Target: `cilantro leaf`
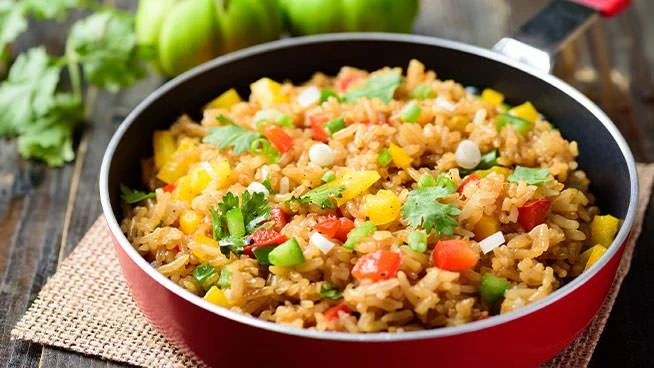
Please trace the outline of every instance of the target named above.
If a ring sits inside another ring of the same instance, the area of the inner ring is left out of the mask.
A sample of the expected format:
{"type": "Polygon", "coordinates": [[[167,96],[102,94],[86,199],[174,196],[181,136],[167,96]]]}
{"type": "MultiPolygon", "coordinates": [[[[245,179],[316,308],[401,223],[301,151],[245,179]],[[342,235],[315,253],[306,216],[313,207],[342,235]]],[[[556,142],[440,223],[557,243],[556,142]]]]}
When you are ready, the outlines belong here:
{"type": "Polygon", "coordinates": [[[54,101],[47,112],[32,121],[29,125],[19,126],[19,136],[17,140],[18,150],[22,157],[43,160],[50,166],[57,167],[74,159],[73,142],[73,133],[75,129],[83,119],[84,108],[81,101],[71,95],[61,93],[54,96],[54,101]]]}
{"type": "Polygon", "coordinates": [[[415,189],[410,192],[407,200],[401,208],[402,218],[408,222],[411,226],[416,228],[422,226],[428,234],[435,230],[437,234],[444,235],[452,235],[454,230],[458,223],[452,216],[458,215],[461,211],[452,205],[438,202],[438,199],[445,197],[453,193],[452,188],[445,186],[431,186],[429,187],[415,189]]]}
{"type": "Polygon", "coordinates": [[[546,168],[530,168],[519,166],[517,166],[512,174],[508,178],[508,182],[519,183],[520,181],[524,181],[528,184],[533,185],[538,185],[546,183],[548,180],[549,170],[546,168]]]}
{"type": "Polygon", "coordinates": [[[368,78],[362,86],[353,88],[347,91],[343,97],[344,97],[345,102],[352,102],[363,97],[374,98],[376,97],[388,104],[392,99],[395,91],[402,81],[400,74],[394,71],[390,71],[368,78]]]}
{"type": "Polygon", "coordinates": [[[335,205],[331,198],[340,198],[345,188],[344,186],[335,186],[323,185],[318,187],[311,190],[302,196],[298,198],[299,202],[303,204],[307,204],[311,203],[319,206],[324,209],[330,208],[335,208],[335,205]]]}
{"type": "Polygon", "coordinates": [[[246,190],[241,196],[241,207],[247,232],[251,233],[259,227],[264,222],[269,218],[271,208],[268,204],[268,198],[264,193],[260,192],[251,193],[246,190]]]}
{"type": "Polygon", "coordinates": [[[337,286],[329,283],[323,283],[320,288],[320,290],[319,294],[321,298],[332,300],[338,300],[342,298],[343,291],[339,290],[337,286]]]}
{"type": "Polygon", "coordinates": [[[239,201],[238,196],[234,195],[232,192],[228,192],[222,197],[222,201],[217,205],[218,208],[223,214],[234,208],[237,208],[239,205],[239,201]]]}
{"type": "Polygon", "coordinates": [[[12,42],[23,32],[28,28],[28,22],[25,13],[25,9],[21,3],[16,3],[11,0],[0,0],[0,55],[2,55],[6,46],[12,42]]]}
{"type": "Polygon", "coordinates": [[[203,142],[214,145],[221,149],[232,147],[234,154],[240,154],[250,150],[252,143],[263,136],[259,133],[250,131],[235,124],[229,124],[229,125],[218,127],[210,127],[209,130],[210,134],[203,139],[203,142]]]}
{"type": "Polygon", "coordinates": [[[138,80],[146,77],[146,70],[141,61],[153,56],[150,47],[139,46],[136,38],[134,17],[131,13],[117,10],[103,10],[88,17],[74,24],[69,35],[68,41],[74,51],[74,57],[81,65],[87,78],[90,83],[115,93],[121,88],[130,86],[138,80]]]}
{"type": "Polygon", "coordinates": [[[41,20],[46,19],[61,19],[66,16],[68,11],[76,7],[81,7],[86,5],[89,1],[81,0],[49,0],[45,1],[41,0],[21,0],[28,12],[32,13],[36,18],[41,20]]]}
{"type": "Polygon", "coordinates": [[[120,185],[121,195],[121,199],[127,203],[132,204],[140,202],[146,199],[156,198],[156,194],[153,192],[147,193],[132,189],[123,184],[120,185]]]}
{"type": "Polygon", "coordinates": [[[47,112],[54,103],[54,92],[59,81],[60,69],[47,54],[43,47],[29,49],[25,54],[20,55],[10,69],[7,80],[0,84],[0,125],[0,136],[7,135],[14,135],[26,127],[37,117],[47,112]]]}

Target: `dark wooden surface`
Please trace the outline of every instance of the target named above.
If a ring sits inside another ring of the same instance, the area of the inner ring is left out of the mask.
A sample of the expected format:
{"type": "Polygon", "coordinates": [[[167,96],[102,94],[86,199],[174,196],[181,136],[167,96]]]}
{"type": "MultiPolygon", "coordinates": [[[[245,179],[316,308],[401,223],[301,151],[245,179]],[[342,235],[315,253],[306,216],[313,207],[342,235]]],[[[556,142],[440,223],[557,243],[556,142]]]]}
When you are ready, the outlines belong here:
{"type": "MultiPolygon", "coordinates": [[[[16,155],[14,143],[0,140],[0,367],[119,367],[119,364],[22,341],[10,341],[9,332],[61,261],[74,247],[101,212],[98,196],[97,176],[103,151],[113,132],[122,119],[142,98],[159,85],[160,79],[150,78],[129,90],[113,95],[99,91],[90,110],[89,121],[80,138],[76,162],[58,170],[48,169],[41,164],[22,160],[16,155]]],[[[654,161],[654,11],[654,2],[650,0],[634,0],[632,7],[616,18],[599,22],[561,55],[556,73],[596,101],[613,119],[625,136],[638,160],[642,162],[654,161]]],[[[649,301],[654,285],[651,266],[654,262],[654,204],[650,204],[642,235],[638,243],[631,271],[626,279],[591,363],[595,367],[605,366],[654,367],[654,308],[649,301]]],[[[502,36],[513,30],[545,4],[548,0],[485,0],[481,1],[439,0],[423,0],[423,8],[416,27],[416,33],[432,35],[489,47],[502,36]]],[[[47,42],[51,51],[60,50],[66,24],[48,24],[31,27],[18,43],[18,49],[23,49],[37,42],[47,42]]],[[[117,2],[132,8],[137,1],[123,0],[117,2]]]]}

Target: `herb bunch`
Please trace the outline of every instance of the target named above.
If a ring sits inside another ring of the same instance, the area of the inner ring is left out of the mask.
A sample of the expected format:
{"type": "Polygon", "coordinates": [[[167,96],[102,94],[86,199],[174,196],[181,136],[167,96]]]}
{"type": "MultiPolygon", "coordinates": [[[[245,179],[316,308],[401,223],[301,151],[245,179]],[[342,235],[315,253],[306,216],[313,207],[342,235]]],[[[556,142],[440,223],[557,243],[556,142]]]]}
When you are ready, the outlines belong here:
{"type": "Polygon", "coordinates": [[[64,20],[73,8],[83,8],[91,11],[90,15],[72,24],[67,38],[64,55],[58,56],[49,55],[43,46],[34,47],[19,55],[11,66],[6,79],[0,85],[0,137],[16,138],[19,153],[25,158],[45,161],[50,166],[60,166],[74,159],[73,136],[75,130],[82,122],[86,114],[82,89],[85,84],[113,92],[129,87],[136,81],[147,76],[144,62],[153,56],[151,49],[138,44],[135,32],[134,17],[131,13],[119,10],[109,5],[90,0],[0,0],[0,56],[7,58],[8,46],[27,30],[29,17],[38,20],[64,20]],[[70,91],[62,91],[64,68],[70,81],[70,91]]]}

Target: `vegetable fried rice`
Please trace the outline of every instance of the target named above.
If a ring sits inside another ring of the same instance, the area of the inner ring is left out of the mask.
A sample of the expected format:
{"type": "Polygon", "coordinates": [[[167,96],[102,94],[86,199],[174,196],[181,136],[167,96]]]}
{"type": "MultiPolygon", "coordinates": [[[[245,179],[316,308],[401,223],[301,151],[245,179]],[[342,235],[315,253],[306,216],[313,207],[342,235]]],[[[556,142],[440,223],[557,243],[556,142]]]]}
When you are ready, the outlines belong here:
{"type": "Polygon", "coordinates": [[[443,81],[414,59],[403,74],[401,68],[387,68],[370,72],[344,66],[335,78],[319,73],[302,86],[262,78],[252,84],[249,99],[244,102],[235,90],[229,89],[207,105],[199,123],[183,115],[167,130],[153,133],[154,156],[142,162],[142,191],[121,186],[125,212],[121,227],[134,247],[161,273],[190,292],[220,306],[284,325],[328,331],[368,332],[405,331],[457,325],[506,313],[545,297],[596,262],[612,242],[621,221],[610,215],[601,215],[588,188],[589,180],[576,163],[577,143],[569,141],[527,100],[510,107],[499,90],[467,88],[451,80],[443,81]]]}

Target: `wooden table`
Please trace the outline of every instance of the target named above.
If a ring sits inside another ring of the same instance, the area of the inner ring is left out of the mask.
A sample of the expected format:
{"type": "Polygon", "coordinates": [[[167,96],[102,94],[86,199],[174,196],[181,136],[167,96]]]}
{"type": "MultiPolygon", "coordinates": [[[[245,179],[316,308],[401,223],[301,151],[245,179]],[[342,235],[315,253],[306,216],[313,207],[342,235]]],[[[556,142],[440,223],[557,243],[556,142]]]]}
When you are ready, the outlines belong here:
{"type": "MultiPolygon", "coordinates": [[[[97,177],[104,149],[112,134],[125,115],[141,100],[161,83],[155,76],[128,90],[115,95],[100,91],[90,111],[89,121],[80,137],[75,162],[60,169],[49,169],[40,163],[24,161],[17,156],[14,143],[0,140],[0,367],[85,367],[120,366],[114,363],[28,342],[9,340],[9,332],[28,307],[46,281],[56,270],[58,265],[74,247],[101,212],[98,196],[97,177]]],[[[556,73],[596,101],[612,118],[627,139],[638,161],[654,162],[654,46],[654,2],[650,0],[635,0],[631,8],[616,18],[599,22],[561,55],[556,73]]],[[[654,289],[653,265],[654,261],[654,204],[650,204],[644,230],[638,243],[631,271],[626,279],[592,362],[591,366],[654,366],[654,356],[651,349],[654,345],[654,310],[647,298],[654,289]]],[[[416,27],[416,32],[489,47],[502,36],[513,30],[545,4],[548,0],[486,0],[482,1],[440,0],[423,0],[423,8],[416,27]]],[[[23,49],[38,42],[47,42],[53,51],[61,48],[65,25],[33,26],[19,41],[18,48],[23,49]]],[[[135,1],[118,1],[133,8],[135,1]]]]}

